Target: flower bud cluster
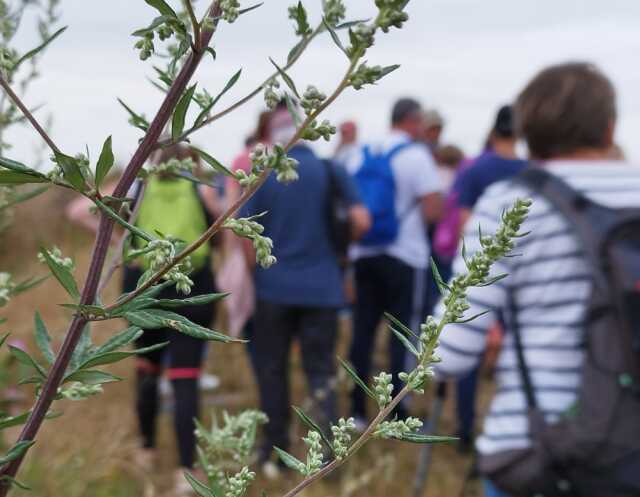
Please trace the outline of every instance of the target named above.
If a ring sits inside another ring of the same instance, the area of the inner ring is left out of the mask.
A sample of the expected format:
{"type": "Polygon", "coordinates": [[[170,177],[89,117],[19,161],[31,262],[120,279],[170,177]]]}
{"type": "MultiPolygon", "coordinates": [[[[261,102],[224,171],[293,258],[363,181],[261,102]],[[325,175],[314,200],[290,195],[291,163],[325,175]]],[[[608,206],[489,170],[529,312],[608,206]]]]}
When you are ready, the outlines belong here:
{"type": "Polygon", "coordinates": [[[362,57],[365,53],[367,49],[374,45],[376,27],[362,22],[355,26],[355,28],[349,30],[349,34],[351,43],[351,46],[346,49],[348,57],[352,58],[362,57]]]}
{"type": "Polygon", "coordinates": [[[380,408],[384,408],[391,402],[393,389],[392,379],[392,375],[385,372],[379,372],[381,373],[373,378],[374,382],[374,389],[376,396],[376,400],[380,408]]]}
{"type": "Polygon", "coordinates": [[[141,60],[148,60],[155,51],[154,39],[157,34],[159,41],[164,41],[169,39],[176,35],[178,39],[184,39],[186,31],[184,24],[180,19],[172,17],[167,19],[159,25],[138,31],[134,34],[141,38],[135,43],[134,48],[140,51],[139,56],[141,60]]]}
{"type": "Polygon", "coordinates": [[[420,429],[424,425],[418,418],[408,417],[406,420],[384,421],[377,427],[373,435],[380,438],[402,438],[402,436],[413,433],[420,429]]]}
{"type": "Polygon", "coordinates": [[[229,23],[232,23],[236,21],[240,14],[240,4],[238,0],[222,0],[220,3],[221,15],[222,19],[223,19],[229,23]]]}
{"type": "Polygon", "coordinates": [[[331,124],[328,120],[323,120],[319,125],[315,119],[308,126],[302,133],[302,138],[306,140],[312,141],[316,141],[322,138],[326,141],[330,141],[332,135],[336,135],[337,131],[336,127],[331,124]]]}
{"type": "Polygon", "coordinates": [[[376,0],[376,5],[379,10],[379,14],[376,23],[379,28],[386,33],[390,30],[391,27],[402,28],[403,24],[408,20],[409,16],[403,9],[406,4],[406,0],[376,0]]]}
{"type": "Polygon", "coordinates": [[[246,492],[250,484],[252,483],[256,476],[255,472],[250,471],[248,467],[245,466],[236,474],[228,479],[227,489],[225,493],[225,497],[242,497],[246,492]]]}
{"type": "Polygon", "coordinates": [[[429,366],[424,366],[423,364],[419,364],[414,370],[409,373],[403,372],[399,373],[400,380],[407,384],[410,389],[422,394],[424,385],[427,381],[435,376],[435,373],[433,368],[429,366]]]}
{"type": "MultiPolygon", "coordinates": [[[[63,257],[61,250],[55,245],[52,250],[47,250],[49,257],[57,264],[65,268],[70,271],[75,271],[75,266],[74,261],[69,257],[63,257]]],[[[43,255],[39,253],[37,257],[39,262],[46,264],[46,260],[43,255]]]]}
{"type": "MultiPolygon", "coordinates": [[[[146,248],[145,259],[151,270],[156,272],[161,270],[172,262],[176,255],[176,247],[173,241],[165,239],[157,239],[150,241],[146,248]]],[[[172,281],[175,285],[178,292],[186,295],[190,294],[194,284],[188,275],[192,269],[190,257],[185,259],[171,269],[162,277],[166,281],[172,281]]]]}
{"type": "Polygon", "coordinates": [[[147,33],[139,40],[135,43],[134,48],[139,49],[139,57],[142,61],[146,60],[151,57],[155,50],[155,47],[153,42],[154,34],[152,31],[147,33]]]}
{"type": "Polygon", "coordinates": [[[384,67],[377,65],[372,67],[367,65],[368,64],[362,62],[349,78],[349,84],[356,90],[361,90],[365,85],[374,84],[384,76],[384,67]]]}
{"type": "Polygon", "coordinates": [[[78,382],[73,382],[68,386],[63,387],[59,390],[59,394],[64,398],[74,401],[79,401],[102,393],[103,389],[101,385],[91,385],[78,382]]]}
{"type": "Polygon", "coordinates": [[[252,166],[250,173],[240,170],[236,171],[235,175],[241,186],[246,187],[252,186],[257,180],[264,170],[271,169],[275,171],[277,180],[283,183],[289,183],[298,179],[298,175],[297,171],[298,161],[287,156],[283,146],[276,143],[270,151],[264,144],[257,144],[250,154],[250,159],[252,166]]]}
{"type": "Polygon", "coordinates": [[[317,431],[313,430],[308,432],[307,437],[303,437],[303,441],[308,447],[306,463],[301,463],[298,471],[306,477],[310,476],[317,472],[322,468],[323,462],[323,457],[321,440],[321,436],[317,431]]]}
{"type": "Polygon", "coordinates": [[[183,295],[190,295],[194,283],[188,276],[192,269],[191,263],[189,257],[186,260],[174,267],[165,274],[163,278],[164,280],[171,281],[175,284],[176,290],[183,295]]]}
{"type": "Polygon", "coordinates": [[[271,78],[264,86],[264,100],[269,110],[275,109],[281,99],[276,90],[280,87],[280,84],[276,78],[271,78]]]}
{"type": "Polygon", "coordinates": [[[205,89],[203,89],[202,92],[196,92],[194,96],[194,101],[203,109],[208,107],[214,103],[214,97],[205,89]]]}
{"type": "Polygon", "coordinates": [[[229,219],[224,223],[224,227],[233,231],[238,236],[249,239],[253,242],[253,245],[256,252],[256,262],[262,267],[266,269],[270,267],[277,262],[276,258],[272,255],[273,243],[271,239],[262,235],[264,227],[252,218],[241,218],[237,219],[229,219]]]}
{"type": "Polygon", "coordinates": [[[352,434],[356,429],[355,421],[353,417],[346,419],[340,418],[337,425],[332,425],[331,429],[333,436],[333,442],[332,447],[337,460],[340,460],[346,456],[352,440],[352,434]]]}
{"type": "Polygon", "coordinates": [[[323,11],[324,17],[326,21],[331,27],[335,27],[345,18],[346,14],[346,8],[342,0],[323,0],[323,11]]]}
{"type": "Polygon", "coordinates": [[[3,74],[7,75],[13,70],[18,59],[18,53],[14,50],[7,47],[0,47],[0,70],[3,74]]]}
{"type": "Polygon", "coordinates": [[[176,175],[180,175],[183,173],[193,173],[196,166],[196,164],[192,158],[188,157],[184,159],[172,158],[164,162],[157,164],[152,164],[142,170],[143,172],[139,175],[145,177],[154,174],[163,174],[167,175],[171,174],[176,175]]]}
{"type": "Polygon", "coordinates": [[[306,116],[311,115],[314,111],[318,110],[326,99],[326,95],[318,90],[315,86],[309,85],[305,91],[301,100],[300,105],[304,109],[306,116]]]}
{"type": "Polygon", "coordinates": [[[11,274],[4,272],[0,272],[0,307],[4,306],[10,301],[11,293],[15,286],[15,284],[13,283],[11,274]]]}

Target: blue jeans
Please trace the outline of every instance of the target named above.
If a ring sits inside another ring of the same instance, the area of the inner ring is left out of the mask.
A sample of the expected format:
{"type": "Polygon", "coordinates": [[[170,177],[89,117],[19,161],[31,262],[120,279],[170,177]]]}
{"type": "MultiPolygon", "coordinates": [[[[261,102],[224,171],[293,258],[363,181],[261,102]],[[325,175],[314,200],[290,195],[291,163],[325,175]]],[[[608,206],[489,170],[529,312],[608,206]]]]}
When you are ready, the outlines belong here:
{"type": "Polygon", "coordinates": [[[498,489],[492,484],[490,480],[483,480],[484,493],[485,497],[511,497],[498,489]]]}

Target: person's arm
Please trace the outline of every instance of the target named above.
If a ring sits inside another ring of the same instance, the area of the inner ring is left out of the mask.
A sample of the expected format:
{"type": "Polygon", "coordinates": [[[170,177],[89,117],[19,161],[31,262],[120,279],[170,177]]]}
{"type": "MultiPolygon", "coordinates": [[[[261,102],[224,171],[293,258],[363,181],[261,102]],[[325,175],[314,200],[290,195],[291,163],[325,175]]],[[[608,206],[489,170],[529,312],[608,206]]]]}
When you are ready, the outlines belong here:
{"type": "MultiPolygon", "coordinates": [[[[68,204],[65,210],[65,215],[69,221],[88,230],[93,233],[97,233],[100,220],[98,214],[91,211],[91,208],[95,206],[92,201],[86,197],[82,196],[75,199],[68,204]]],[[[110,195],[115,187],[115,183],[111,183],[101,188],[103,195],[110,195]]]]}
{"type": "Polygon", "coordinates": [[[440,221],[443,215],[444,207],[443,195],[439,192],[433,192],[422,197],[420,201],[423,218],[428,225],[433,225],[440,221]]]}
{"type": "Polygon", "coordinates": [[[358,241],[368,232],[371,227],[372,221],[369,211],[363,204],[355,183],[343,165],[333,163],[331,167],[333,167],[334,173],[340,192],[348,207],[348,215],[351,228],[351,237],[352,241],[358,241]]]}
{"type": "Polygon", "coordinates": [[[464,233],[465,227],[470,218],[472,213],[471,209],[465,207],[461,207],[459,212],[460,220],[459,229],[460,227],[459,234],[459,238],[464,233]]]}
{"type": "Polygon", "coordinates": [[[362,204],[356,204],[349,208],[348,214],[350,222],[351,232],[351,241],[359,241],[369,230],[371,228],[372,220],[368,209],[362,204]]]}
{"type": "Polygon", "coordinates": [[[442,218],[444,207],[441,184],[441,179],[432,156],[426,148],[422,146],[412,146],[405,152],[400,152],[405,155],[401,158],[406,164],[406,176],[405,181],[410,181],[411,188],[421,211],[424,222],[427,226],[433,226],[442,218]]]}
{"type": "Polygon", "coordinates": [[[222,199],[216,188],[206,185],[198,185],[200,195],[205,206],[207,210],[211,215],[214,219],[220,216],[224,211],[224,204],[222,199]]]}

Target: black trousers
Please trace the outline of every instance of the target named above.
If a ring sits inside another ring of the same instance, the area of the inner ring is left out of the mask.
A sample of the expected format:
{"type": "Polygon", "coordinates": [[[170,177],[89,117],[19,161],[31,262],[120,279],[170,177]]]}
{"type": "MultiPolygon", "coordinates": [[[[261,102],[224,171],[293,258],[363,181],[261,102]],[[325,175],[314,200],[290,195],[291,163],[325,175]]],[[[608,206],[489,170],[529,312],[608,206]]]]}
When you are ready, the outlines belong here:
{"type": "MultiPolygon", "coordinates": [[[[376,332],[385,311],[416,331],[423,316],[425,272],[417,270],[396,258],[385,255],[361,258],[355,262],[356,303],[354,309],[353,339],[351,347],[350,360],[359,376],[366,382],[371,382],[372,357],[376,332]]],[[[403,385],[397,376],[401,372],[407,370],[406,350],[402,344],[394,335],[390,334],[389,350],[390,358],[389,364],[394,386],[394,393],[399,392],[403,385]]],[[[366,417],[366,394],[357,386],[352,393],[352,412],[354,416],[366,417]]]]}
{"type": "Polygon", "coordinates": [[[335,348],[337,332],[337,309],[331,308],[307,307],[277,304],[258,300],[255,314],[255,332],[253,337],[256,370],[262,410],[269,416],[269,422],[265,428],[265,437],[262,456],[267,458],[273,445],[286,450],[289,444],[288,433],[291,410],[291,404],[289,398],[289,354],[292,341],[297,338],[301,347],[303,366],[310,392],[314,399],[315,412],[309,413],[325,430],[336,418],[336,397],[332,380],[335,376],[335,348]]]}
{"type": "MultiPolygon", "coordinates": [[[[199,401],[198,382],[206,345],[205,341],[194,338],[171,329],[147,330],[136,342],[138,349],[169,341],[168,346],[138,356],[137,367],[137,389],[136,410],[144,448],[154,448],[156,443],[156,423],[160,406],[158,388],[159,377],[166,365],[167,376],[171,380],[175,406],[174,426],[179,453],[180,466],[189,468],[193,466],[196,442],[194,433],[195,427],[194,419],[199,416],[199,401]]],[[[216,308],[212,305],[184,306],[175,311],[199,325],[209,327],[214,318],[216,308]]],[[[212,272],[207,268],[189,276],[194,282],[192,296],[216,292],[212,272]]],[[[140,270],[128,269],[125,273],[124,285],[125,291],[131,291],[141,274],[140,270]]],[[[162,291],[158,298],[169,299],[185,298],[182,294],[178,294],[173,286],[162,291]]]]}

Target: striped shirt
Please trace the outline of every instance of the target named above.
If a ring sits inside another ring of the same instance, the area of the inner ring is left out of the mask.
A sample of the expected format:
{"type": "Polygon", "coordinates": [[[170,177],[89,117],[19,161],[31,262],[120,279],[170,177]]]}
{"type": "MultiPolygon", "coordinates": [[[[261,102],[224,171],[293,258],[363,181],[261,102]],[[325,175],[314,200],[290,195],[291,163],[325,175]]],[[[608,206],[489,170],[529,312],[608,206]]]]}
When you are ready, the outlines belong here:
{"type": "MultiPolygon", "coordinates": [[[[444,376],[459,376],[473,369],[479,362],[485,349],[487,329],[508,309],[509,297],[513,299],[517,321],[521,330],[524,353],[530,372],[536,399],[548,422],[552,423],[575,402],[581,379],[581,367],[584,355],[584,320],[592,284],[583,249],[566,221],[545,198],[512,181],[505,181],[491,186],[478,202],[466,227],[465,240],[469,254],[479,249],[478,226],[488,235],[498,227],[502,211],[511,206],[516,198],[533,198],[533,203],[529,217],[521,230],[532,233],[518,241],[514,254],[519,255],[498,262],[493,269],[494,274],[509,273],[508,277],[489,287],[470,289],[468,293],[471,308],[466,315],[471,316],[487,310],[492,311],[469,323],[452,325],[445,328],[438,351],[443,360],[437,371],[444,376]]],[[[484,422],[483,434],[476,440],[479,453],[487,454],[529,446],[527,406],[515,353],[513,336],[507,328],[497,364],[496,392],[484,422]]],[[[607,161],[554,161],[546,164],[547,168],[594,201],[610,208],[640,207],[640,169],[621,162],[607,161]]],[[[455,273],[465,271],[464,262],[459,255],[454,264],[455,273]]],[[[436,308],[436,318],[442,317],[443,307],[442,303],[436,308]]]]}

